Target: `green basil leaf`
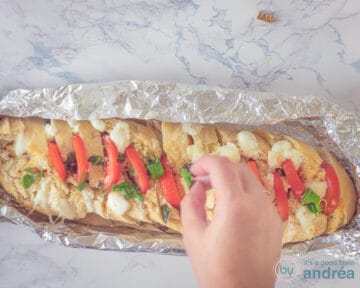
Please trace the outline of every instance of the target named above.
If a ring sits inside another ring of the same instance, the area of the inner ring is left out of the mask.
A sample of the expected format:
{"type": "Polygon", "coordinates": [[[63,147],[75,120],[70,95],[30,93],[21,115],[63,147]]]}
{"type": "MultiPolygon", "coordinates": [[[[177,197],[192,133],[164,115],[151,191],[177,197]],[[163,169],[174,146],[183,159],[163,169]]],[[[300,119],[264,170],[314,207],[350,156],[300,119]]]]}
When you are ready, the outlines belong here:
{"type": "Polygon", "coordinates": [[[86,181],[86,177],[87,177],[86,173],[83,173],[81,182],[76,186],[77,190],[81,191],[85,189],[88,185],[88,183],[86,181]]]}
{"type": "Polygon", "coordinates": [[[94,165],[103,166],[104,164],[104,158],[102,156],[96,155],[97,156],[92,156],[88,158],[88,161],[94,164],[94,165]]]}
{"type": "Polygon", "coordinates": [[[103,182],[99,182],[97,186],[97,188],[101,188],[105,185],[104,184],[103,182]]]}
{"type": "Polygon", "coordinates": [[[146,165],[147,169],[149,172],[152,180],[154,180],[158,179],[164,175],[164,170],[159,158],[156,158],[154,161],[146,165]]]}
{"type": "Polygon", "coordinates": [[[121,193],[128,199],[135,199],[142,203],[143,202],[144,202],[143,196],[140,192],[137,186],[131,182],[125,182],[115,185],[112,186],[112,191],[121,193]]]}
{"type": "Polygon", "coordinates": [[[30,174],[36,174],[32,168],[25,168],[24,171],[30,174]]]}
{"type": "Polygon", "coordinates": [[[163,204],[161,207],[162,215],[164,222],[167,223],[170,215],[170,209],[168,205],[167,204],[163,204]]]}
{"type": "Polygon", "coordinates": [[[308,188],[302,198],[301,201],[302,204],[307,206],[308,210],[313,213],[316,214],[320,213],[322,210],[321,203],[321,199],[312,189],[308,188]]]}
{"type": "Polygon", "coordinates": [[[45,177],[45,171],[43,170],[39,170],[39,174],[41,177],[45,177]]]}
{"type": "Polygon", "coordinates": [[[308,188],[305,193],[302,197],[301,202],[302,204],[306,204],[318,202],[320,201],[320,197],[312,190],[309,188],[308,188]]]}
{"type": "Polygon", "coordinates": [[[81,182],[76,186],[77,190],[81,191],[85,189],[88,185],[88,183],[86,182],[81,182]]]}
{"type": "Polygon", "coordinates": [[[187,169],[189,168],[184,167],[180,169],[180,172],[185,182],[187,187],[190,188],[192,181],[192,176],[189,170],[187,169]]]}
{"type": "Polygon", "coordinates": [[[310,211],[315,214],[317,214],[317,210],[315,204],[314,203],[310,203],[306,205],[309,211],[310,211]]]}
{"type": "Polygon", "coordinates": [[[133,198],[142,203],[144,202],[144,200],[143,195],[139,192],[135,193],[132,195],[133,198]]]}
{"type": "Polygon", "coordinates": [[[28,189],[36,180],[37,176],[36,174],[27,174],[23,176],[22,181],[22,185],[24,189],[28,189]]]}
{"type": "Polygon", "coordinates": [[[103,189],[100,190],[101,195],[104,195],[106,191],[103,189]]]}

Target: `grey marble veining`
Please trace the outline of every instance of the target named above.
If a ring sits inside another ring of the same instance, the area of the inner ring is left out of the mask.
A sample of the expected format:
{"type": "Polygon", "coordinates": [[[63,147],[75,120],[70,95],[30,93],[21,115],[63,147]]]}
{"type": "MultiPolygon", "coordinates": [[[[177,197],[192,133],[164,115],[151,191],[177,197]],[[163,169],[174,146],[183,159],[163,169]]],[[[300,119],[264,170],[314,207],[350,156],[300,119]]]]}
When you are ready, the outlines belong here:
{"type": "Polygon", "coordinates": [[[126,79],[176,80],[183,82],[275,92],[287,95],[302,95],[309,94],[325,96],[351,109],[359,105],[360,75],[360,44],[356,33],[360,20],[360,2],[356,0],[282,1],[254,1],[250,0],[238,1],[164,1],[72,1],[2,1],[0,15],[0,95],[14,88],[54,86],[77,82],[93,82],[126,79]],[[254,19],[258,10],[268,10],[274,12],[277,21],[271,25],[254,19]]]}
{"type": "MultiPolygon", "coordinates": [[[[272,0],[267,1],[197,0],[112,1],[108,0],[81,1],[77,0],[50,1],[0,0],[0,97],[12,89],[23,88],[50,87],[78,82],[97,82],[127,79],[150,80],[172,80],[186,83],[274,92],[283,95],[313,95],[324,96],[357,113],[360,106],[360,40],[358,31],[360,23],[360,0],[296,0],[292,1],[272,0]],[[275,23],[269,24],[254,19],[258,10],[271,10],[277,19],[275,23]]],[[[109,287],[113,286],[132,287],[198,287],[187,257],[176,257],[148,254],[134,254],[66,248],[44,242],[25,228],[6,223],[0,223],[0,288],[25,287],[109,287]]],[[[309,282],[297,281],[290,284],[278,283],[278,287],[358,287],[358,281],[322,280],[309,282]]],[[[358,265],[356,272],[359,278],[360,269],[358,265]]]]}
{"type": "Polygon", "coordinates": [[[125,253],[110,251],[100,251],[88,249],[78,249],[62,247],[55,244],[48,244],[23,227],[18,227],[8,223],[0,223],[0,288],[19,288],[72,287],[76,288],[83,287],[91,288],[116,286],[121,287],[197,287],[196,282],[194,278],[188,258],[153,254],[125,253]]]}

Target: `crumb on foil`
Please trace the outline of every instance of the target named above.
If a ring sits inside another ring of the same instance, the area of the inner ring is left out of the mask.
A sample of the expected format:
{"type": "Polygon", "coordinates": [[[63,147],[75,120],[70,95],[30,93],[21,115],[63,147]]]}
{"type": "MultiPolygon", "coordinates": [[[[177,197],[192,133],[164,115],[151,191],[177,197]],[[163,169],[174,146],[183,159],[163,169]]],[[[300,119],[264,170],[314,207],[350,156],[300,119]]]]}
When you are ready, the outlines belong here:
{"type": "Polygon", "coordinates": [[[259,20],[269,23],[275,22],[274,21],[274,17],[272,13],[265,11],[259,11],[257,14],[256,18],[259,20]]]}

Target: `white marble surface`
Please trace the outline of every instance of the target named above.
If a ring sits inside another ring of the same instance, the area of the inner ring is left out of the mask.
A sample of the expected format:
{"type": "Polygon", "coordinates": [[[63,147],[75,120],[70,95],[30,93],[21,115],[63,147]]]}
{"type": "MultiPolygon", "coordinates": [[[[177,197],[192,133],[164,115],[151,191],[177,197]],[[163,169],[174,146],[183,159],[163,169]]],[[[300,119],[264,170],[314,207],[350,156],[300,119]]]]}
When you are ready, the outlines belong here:
{"type": "MultiPolygon", "coordinates": [[[[12,89],[56,86],[76,82],[94,82],[127,79],[169,80],[274,92],[287,95],[304,95],[311,94],[326,97],[357,113],[360,106],[360,39],[358,29],[360,22],[360,0],[352,0],[237,1],[225,0],[201,1],[197,0],[145,1],[82,1],[76,0],[50,1],[0,0],[0,97],[12,89]],[[263,9],[273,11],[278,20],[271,25],[255,19],[256,12],[263,9]]],[[[43,242],[24,228],[2,223],[0,227],[0,287],[107,287],[114,284],[129,287],[197,287],[187,258],[142,254],[129,254],[65,248],[43,242]]],[[[323,280],[312,284],[316,287],[341,284],[356,288],[355,281],[346,282],[323,280]]]]}

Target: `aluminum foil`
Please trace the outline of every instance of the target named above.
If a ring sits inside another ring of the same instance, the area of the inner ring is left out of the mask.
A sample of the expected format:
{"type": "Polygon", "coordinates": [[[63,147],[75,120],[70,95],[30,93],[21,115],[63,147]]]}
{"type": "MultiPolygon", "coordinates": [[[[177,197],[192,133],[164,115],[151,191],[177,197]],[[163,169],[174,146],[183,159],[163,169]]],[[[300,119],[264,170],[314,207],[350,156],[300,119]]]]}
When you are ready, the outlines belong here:
{"type": "MultiPolygon", "coordinates": [[[[273,94],[186,85],[170,82],[126,81],[101,84],[83,84],[32,90],[14,90],[0,100],[0,115],[23,117],[34,116],[50,119],[98,119],[115,117],[201,123],[224,123],[247,129],[264,129],[271,132],[282,133],[299,138],[312,145],[325,148],[334,154],[347,169],[360,192],[360,117],[344,110],[336,105],[318,97],[281,97],[273,94]]],[[[180,235],[167,233],[155,229],[151,231],[139,230],[117,225],[110,221],[94,225],[90,221],[70,221],[50,223],[46,217],[37,213],[30,214],[22,209],[5,191],[0,191],[0,221],[7,221],[26,226],[45,240],[58,243],[66,246],[125,251],[151,252],[180,255],[185,254],[180,235]]],[[[302,254],[315,251],[345,258],[360,260],[360,217],[359,212],[348,225],[331,235],[318,237],[312,240],[300,243],[286,245],[282,252],[287,255],[302,254]]]]}

